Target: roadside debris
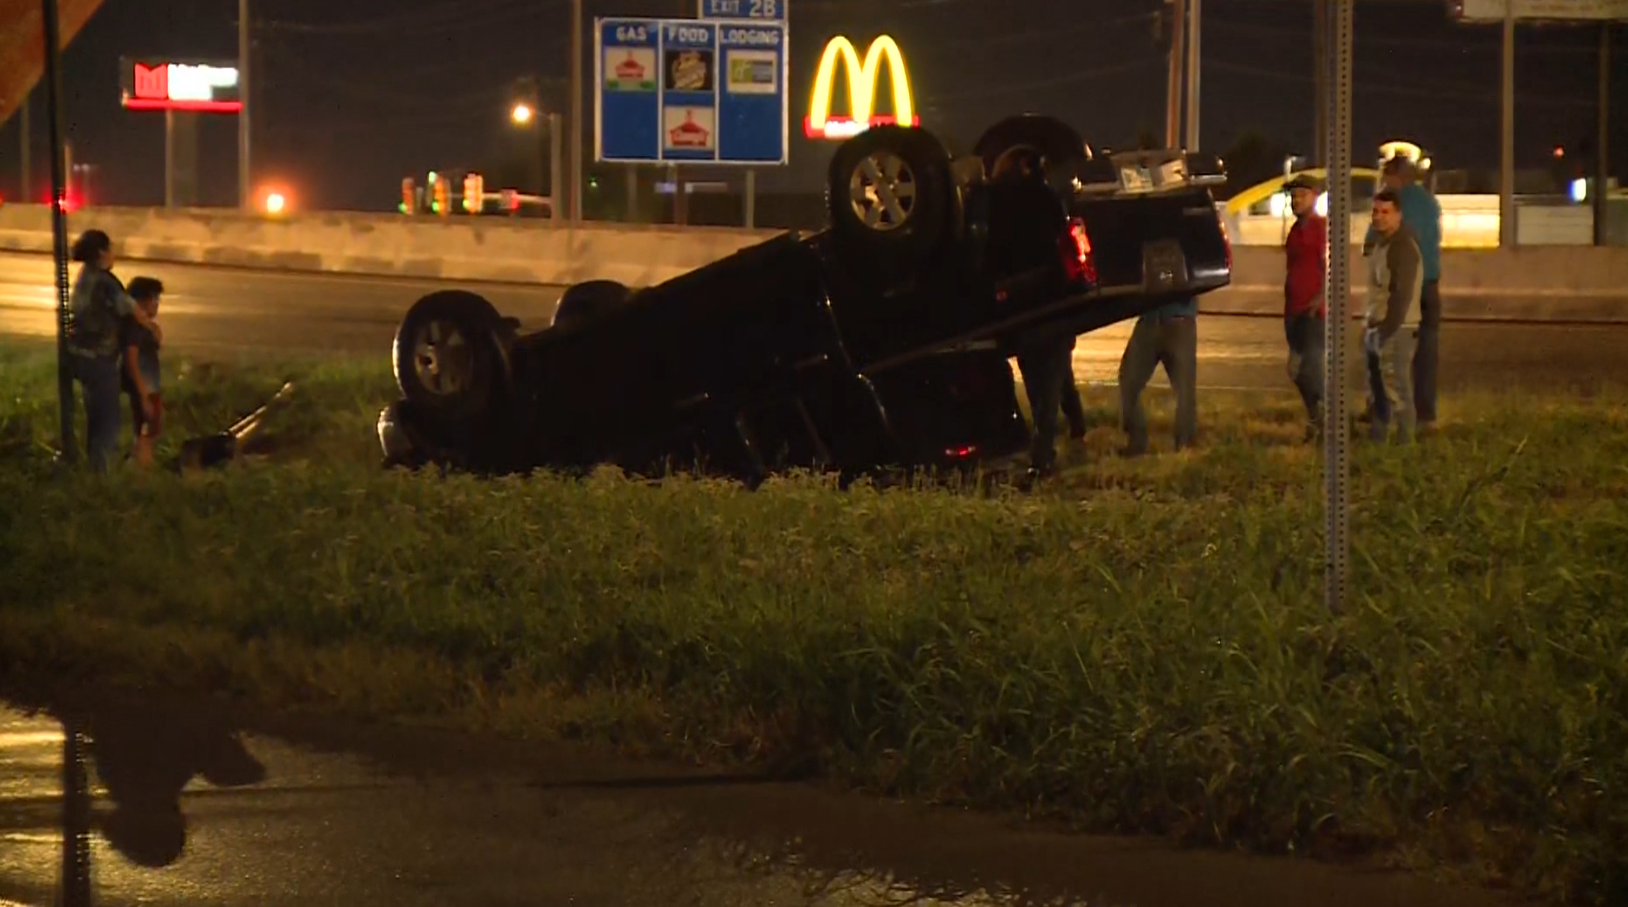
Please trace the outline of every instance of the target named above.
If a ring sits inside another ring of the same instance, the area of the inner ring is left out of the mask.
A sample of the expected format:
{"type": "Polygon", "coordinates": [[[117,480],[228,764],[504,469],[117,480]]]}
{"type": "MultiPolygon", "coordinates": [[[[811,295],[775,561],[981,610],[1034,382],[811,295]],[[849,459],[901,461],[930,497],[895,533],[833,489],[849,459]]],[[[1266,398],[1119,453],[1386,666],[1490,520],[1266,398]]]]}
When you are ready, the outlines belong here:
{"type": "Polygon", "coordinates": [[[294,390],[294,382],[288,381],[266,403],[218,434],[188,439],[182,444],[176,468],[182,472],[213,468],[229,464],[238,458],[264,424],[268,415],[288,402],[294,390]]]}

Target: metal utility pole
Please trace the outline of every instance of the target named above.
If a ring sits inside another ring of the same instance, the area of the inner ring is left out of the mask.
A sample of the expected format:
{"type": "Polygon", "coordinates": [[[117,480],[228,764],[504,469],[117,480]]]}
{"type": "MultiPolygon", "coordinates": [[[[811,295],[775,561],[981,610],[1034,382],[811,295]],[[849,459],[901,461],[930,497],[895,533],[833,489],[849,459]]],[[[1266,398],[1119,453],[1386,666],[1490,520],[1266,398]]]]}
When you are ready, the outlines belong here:
{"type": "Polygon", "coordinates": [[[176,151],[175,124],[176,110],[165,110],[165,161],[164,165],[165,177],[165,209],[172,209],[176,207],[176,151]]]}
{"type": "Polygon", "coordinates": [[[570,88],[571,177],[568,195],[568,213],[570,224],[575,227],[581,221],[581,188],[583,181],[583,70],[584,66],[583,35],[583,0],[571,0],[570,76],[568,80],[570,88]]]}
{"type": "Polygon", "coordinates": [[[1329,125],[1328,116],[1331,106],[1329,91],[1330,72],[1329,61],[1329,42],[1330,34],[1328,0],[1313,0],[1314,16],[1314,36],[1313,47],[1314,69],[1314,131],[1313,166],[1327,166],[1329,125]]]}
{"type": "Polygon", "coordinates": [[[1201,10],[1202,0],[1189,0],[1189,23],[1187,39],[1186,108],[1186,148],[1190,151],[1198,151],[1200,147],[1200,124],[1201,10]]]}
{"type": "Polygon", "coordinates": [[[238,0],[238,50],[239,92],[242,106],[238,118],[238,163],[240,190],[240,206],[245,212],[253,208],[252,198],[250,142],[250,113],[252,106],[250,74],[251,41],[249,0],[238,0]]]}
{"type": "Polygon", "coordinates": [[[59,408],[59,442],[62,460],[66,463],[74,462],[76,455],[74,436],[74,390],[67,350],[70,290],[68,273],[69,251],[68,227],[64,202],[66,198],[68,173],[62,123],[61,44],[59,11],[56,0],[41,0],[45,49],[44,77],[47,89],[48,129],[51,157],[50,167],[52,183],[51,209],[57,300],[57,325],[59,408]]]}
{"type": "Polygon", "coordinates": [[[1166,0],[1169,7],[1169,18],[1171,30],[1171,45],[1169,53],[1169,70],[1167,94],[1167,115],[1165,133],[1165,147],[1175,148],[1181,146],[1184,36],[1185,32],[1186,0],[1166,0]]]}
{"type": "Polygon", "coordinates": [[[1603,247],[1609,244],[1608,195],[1610,148],[1609,138],[1610,122],[1610,106],[1612,25],[1610,21],[1602,21],[1599,27],[1599,65],[1595,151],[1594,186],[1592,195],[1594,245],[1603,247]]]}
{"type": "Polygon", "coordinates": [[[20,144],[19,152],[20,170],[20,179],[19,190],[20,200],[25,202],[30,198],[32,180],[31,165],[32,139],[30,122],[31,112],[28,98],[26,94],[19,108],[20,144]]]}
{"type": "Polygon", "coordinates": [[[1336,615],[1344,610],[1349,591],[1349,521],[1350,435],[1347,418],[1347,335],[1350,327],[1351,265],[1352,164],[1353,0],[1331,0],[1327,45],[1332,59],[1330,92],[1328,96],[1328,250],[1326,343],[1324,442],[1325,446],[1325,592],[1327,608],[1336,615]]]}
{"type": "Polygon", "coordinates": [[[1502,49],[1500,202],[1500,248],[1511,249],[1516,246],[1515,175],[1515,153],[1514,120],[1515,113],[1514,80],[1515,56],[1515,0],[1505,0],[1505,12],[1503,24],[1502,49]]]}
{"type": "Polygon", "coordinates": [[[63,907],[91,907],[91,801],[85,759],[86,744],[78,719],[63,719],[64,732],[62,758],[63,790],[62,810],[63,848],[61,870],[61,895],[63,907]]]}
{"type": "Polygon", "coordinates": [[[549,220],[556,224],[561,220],[560,203],[563,183],[562,168],[562,147],[563,139],[561,125],[562,117],[556,112],[550,112],[547,118],[549,134],[549,220]]]}

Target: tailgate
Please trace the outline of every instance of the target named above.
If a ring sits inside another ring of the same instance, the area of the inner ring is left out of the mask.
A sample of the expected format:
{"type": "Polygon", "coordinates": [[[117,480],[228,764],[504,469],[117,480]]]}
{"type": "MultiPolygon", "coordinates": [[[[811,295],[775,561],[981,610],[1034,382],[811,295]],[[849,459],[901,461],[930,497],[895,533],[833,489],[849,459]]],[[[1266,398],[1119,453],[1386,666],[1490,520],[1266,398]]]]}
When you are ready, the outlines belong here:
{"type": "Polygon", "coordinates": [[[1226,284],[1229,274],[1227,242],[1219,216],[1207,190],[1195,190],[1168,195],[1116,197],[1076,201],[1073,214],[1084,221],[1089,236],[1099,285],[1105,288],[1137,287],[1150,294],[1174,292],[1195,283],[1208,284],[1205,289],[1226,284]]]}
{"type": "Polygon", "coordinates": [[[1230,255],[1224,227],[1208,187],[1226,179],[1217,159],[1195,154],[1185,155],[1178,151],[1146,151],[1115,154],[1089,162],[1080,175],[1082,184],[1071,205],[1071,213],[1084,222],[1090,241],[1099,285],[1105,288],[1137,288],[1148,294],[1166,294],[1190,288],[1199,293],[1226,284],[1230,277],[1230,255]]]}

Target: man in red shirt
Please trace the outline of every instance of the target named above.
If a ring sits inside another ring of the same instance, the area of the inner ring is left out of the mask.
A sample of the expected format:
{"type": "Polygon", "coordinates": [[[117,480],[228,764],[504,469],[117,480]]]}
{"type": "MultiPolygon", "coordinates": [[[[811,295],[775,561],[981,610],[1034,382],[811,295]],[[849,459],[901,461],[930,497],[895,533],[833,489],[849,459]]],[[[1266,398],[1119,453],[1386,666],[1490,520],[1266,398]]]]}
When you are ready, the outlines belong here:
{"type": "Polygon", "coordinates": [[[1285,184],[1296,220],[1285,241],[1286,269],[1285,294],[1285,331],[1290,352],[1288,367],[1289,375],[1301,394],[1309,419],[1307,440],[1315,438],[1323,424],[1321,405],[1324,383],[1325,322],[1327,307],[1325,284],[1327,257],[1327,220],[1316,211],[1316,202],[1321,192],[1320,183],[1305,176],[1299,176],[1285,184]]]}

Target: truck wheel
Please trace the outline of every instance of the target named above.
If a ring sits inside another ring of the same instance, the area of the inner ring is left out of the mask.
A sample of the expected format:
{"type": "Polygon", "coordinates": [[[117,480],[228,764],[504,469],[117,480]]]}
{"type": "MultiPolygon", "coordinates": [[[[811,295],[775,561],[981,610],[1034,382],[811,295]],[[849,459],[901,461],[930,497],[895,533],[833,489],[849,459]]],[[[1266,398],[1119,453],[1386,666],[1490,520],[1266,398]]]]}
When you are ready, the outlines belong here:
{"type": "Polygon", "coordinates": [[[500,338],[504,320],[486,299],[466,291],[442,291],[423,297],[410,308],[397,330],[392,351],[393,369],[402,395],[415,406],[455,424],[484,421],[508,376],[507,348],[500,338]]]}
{"type": "Polygon", "coordinates": [[[631,295],[629,288],[619,282],[608,280],[590,280],[570,286],[559,300],[550,326],[574,323],[595,313],[619,304],[631,295]]]}
{"type": "Polygon", "coordinates": [[[951,231],[956,208],[956,194],[947,150],[935,136],[920,128],[885,125],[869,129],[845,141],[834,154],[828,174],[827,207],[834,235],[890,269],[911,267],[933,252],[951,231]]]}
{"type": "Polygon", "coordinates": [[[974,153],[983,159],[986,174],[993,180],[1013,165],[1022,165],[1024,157],[1036,161],[1044,173],[1047,182],[1060,190],[1066,189],[1072,184],[1078,165],[1087,158],[1084,140],[1076,130],[1054,117],[1029,114],[1021,114],[1001,120],[985,131],[974,147],[974,153]]]}

